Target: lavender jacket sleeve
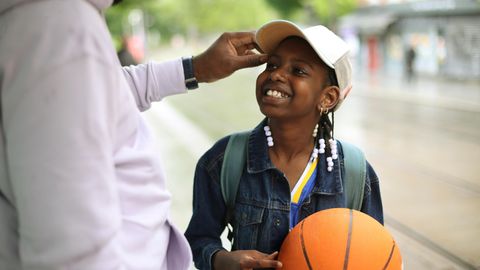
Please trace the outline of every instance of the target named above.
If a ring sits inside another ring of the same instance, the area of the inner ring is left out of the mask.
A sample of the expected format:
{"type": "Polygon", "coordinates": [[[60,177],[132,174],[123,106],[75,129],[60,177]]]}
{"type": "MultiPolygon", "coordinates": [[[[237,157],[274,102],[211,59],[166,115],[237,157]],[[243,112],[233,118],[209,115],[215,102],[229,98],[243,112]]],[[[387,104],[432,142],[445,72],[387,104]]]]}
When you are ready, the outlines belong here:
{"type": "Polygon", "coordinates": [[[167,96],[183,93],[187,92],[184,81],[183,69],[181,59],[172,60],[163,62],[149,62],[145,64],[134,66],[123,67],[123,72],[140,111],[144,111],[150,108],[152,102],[159,101],[167,96]]]}

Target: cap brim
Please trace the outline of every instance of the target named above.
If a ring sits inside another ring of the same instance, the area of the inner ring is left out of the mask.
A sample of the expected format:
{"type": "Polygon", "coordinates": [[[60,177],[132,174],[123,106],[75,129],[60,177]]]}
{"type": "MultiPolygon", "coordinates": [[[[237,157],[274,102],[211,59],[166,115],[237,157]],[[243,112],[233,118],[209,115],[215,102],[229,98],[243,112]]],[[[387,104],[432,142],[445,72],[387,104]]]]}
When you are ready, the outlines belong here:
{"type": "MultiPolygon", "coordinates": [[[[264,25],[257,31],[256,36],[256,41],[262,52],[268,54],[272,52],[278,45],[282,41],[286,38],[292,36],[297,36],[302,38],[308,42],[316,52],[318,56],[322,59],[322,61],[330,67],[334,69],[334,65],[329,58],[325,56],[323,52],[316,47],[323,43],[316,40],[318,44],[315,47],[310,39],[300,27],[293,23],[288,21],[280,20],[276,20],[268,23],[264,25]]],[[[317,37],[317,39],[321,39],[324,37],[317,37]]]]}
{"type": "Polygon", "coordinates": [[[268,23],[262,26],[256,33],[256,41],[261,50],[265,53],[271,53],[278,45],[281,41],[290,36],[297,36],[301,37],[305,39],[301,29],[293,23],[286,21],[281,20],[277,20],[268,23]]]}

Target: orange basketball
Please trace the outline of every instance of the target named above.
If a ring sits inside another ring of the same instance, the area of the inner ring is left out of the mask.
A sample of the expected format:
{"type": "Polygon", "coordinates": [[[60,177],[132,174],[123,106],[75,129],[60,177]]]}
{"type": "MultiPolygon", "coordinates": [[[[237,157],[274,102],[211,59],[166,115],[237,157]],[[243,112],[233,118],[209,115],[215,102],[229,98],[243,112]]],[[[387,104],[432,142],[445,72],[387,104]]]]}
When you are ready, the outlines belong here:
{"type": "Polygon", "coordinates": [[[381,270],[385,269],[392,270],[402,269],[402,261],[399,249],[389,232],[377,221],[371,217],[361,212],[345,208],[335,208],[317,212],[306,218],[294,227],[287,236],[281,247],[278,258],[283,264],[282,270],[300,270],[304,269],[339,270],[349,269],[362,270],[381,270]]]}

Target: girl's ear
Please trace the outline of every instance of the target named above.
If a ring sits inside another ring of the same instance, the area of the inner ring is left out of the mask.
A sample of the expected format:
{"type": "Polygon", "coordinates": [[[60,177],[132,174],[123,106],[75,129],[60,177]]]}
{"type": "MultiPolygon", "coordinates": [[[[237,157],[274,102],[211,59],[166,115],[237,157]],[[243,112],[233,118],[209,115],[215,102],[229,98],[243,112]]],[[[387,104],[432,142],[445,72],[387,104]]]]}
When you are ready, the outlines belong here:
{"type": "Polygon", "coordinates": [[[320,96],[320,101],[318,105],[317,104],[317,109],[321,112],[329,111],[331,109],[335,107],[339,100],[340,95],[340,91],[338,87],[336,86],[329,86],[324,89],[323,90],[320,96]]]}

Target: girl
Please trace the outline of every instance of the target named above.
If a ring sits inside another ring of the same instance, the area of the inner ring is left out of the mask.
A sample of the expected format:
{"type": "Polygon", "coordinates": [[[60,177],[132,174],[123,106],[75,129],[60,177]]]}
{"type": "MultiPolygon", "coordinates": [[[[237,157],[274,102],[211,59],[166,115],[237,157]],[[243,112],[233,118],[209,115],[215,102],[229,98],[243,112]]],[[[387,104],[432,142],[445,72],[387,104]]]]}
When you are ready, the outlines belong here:
{"type": "MultiPolygon", "coordinates": [[[[194,182],[193,214],[185,235],[191,246],[196,266],[201,269],[244,269],[281,267],[281,262],[275,260],[277,252],[290,229],[303,219],[316,211],[338,207],[346,207],[343,176],[344,172],[342,145],[333,138],[333,114],[351,89],[351,69],[347,54],[348,50],[346,43],[328,29],[320,25],[303,29],[288,21],[273,21],[260,28],[256,35],[258,46],[270,56],[265,70],[257,77],[256,96],[260,111],[267,117],[249,134],[245,167],[239,185],[231,221],[234,239],[231,253],[222,247],[220,236],[225,228],[227,208],[223,200],[219,181],[224,153],[229,137],[220,140],[202,156],[197,165],[194,182]]],[[[366,162],[365,186],[361,211],[370,215],[383,224],[383,217],[378,178],[370,165],[366,162]]]]}

